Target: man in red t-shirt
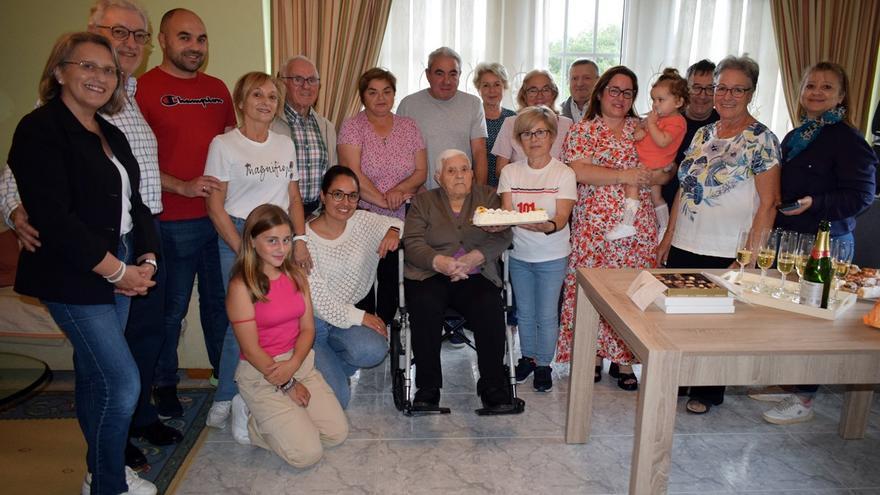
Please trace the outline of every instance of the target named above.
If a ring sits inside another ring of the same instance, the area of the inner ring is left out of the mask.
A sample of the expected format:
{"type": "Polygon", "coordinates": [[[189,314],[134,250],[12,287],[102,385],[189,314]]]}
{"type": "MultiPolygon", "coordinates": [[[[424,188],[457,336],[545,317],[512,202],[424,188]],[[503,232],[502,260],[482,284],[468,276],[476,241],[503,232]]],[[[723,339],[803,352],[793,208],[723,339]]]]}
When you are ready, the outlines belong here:
{"type": "Polygon", "coordinates": [[[163,54],[163,63],[141,76],[136,98],[144,116],[158,139],[158,158],[161,175],[163,211],[159,219],[167,268],[166,304],[164,322],[166,337],[154,378],[156,404],[160,417],[178,417],[184,414],[176,393],[178,364],[177,349],[182,321],[187,312],[194,283],[194,276],[198,276],[200,315],[208,355],[215,372],[219,370],[222,345],[228,323],[224,302],[225,294],[220,269],[217,233],[207,215],[205,198],[220,188],[219,180],[203,175],[209,145],[213,138],[237,125],[230,92],[222,81],[199,71],[208,55],[208,38],[204,24],[196,14],[186,9],[172,9],[162,16],[158,38],[163,54]]]}

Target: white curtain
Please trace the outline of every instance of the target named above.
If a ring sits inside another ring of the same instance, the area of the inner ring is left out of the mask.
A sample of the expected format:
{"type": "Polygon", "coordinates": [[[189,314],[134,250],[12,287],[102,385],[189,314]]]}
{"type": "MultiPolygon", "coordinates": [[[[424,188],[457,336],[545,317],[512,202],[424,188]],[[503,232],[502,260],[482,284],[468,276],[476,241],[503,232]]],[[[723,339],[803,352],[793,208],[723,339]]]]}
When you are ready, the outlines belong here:
{"type": "MultiPolygon", "coordinates": [[[[424,74],[429,53],[440,46],[452,47],[461,55],[463,62],[459,89],[473,94],[477,93],[471,81],[476,64],[486,61],[503,63],[510,75],[512,92],[518,89],[522,76],[534,67],[546,68],[549,55],[549,45],[546,34],[545,17],[546,1],[539,0],[394,0],[378,63],[393,72],[397,78],[397,103],[406,95],[428,87],[424,74]]],[[[515,108],[510,90],[505,97],[505,107],[515,108]]]]}
{"type": "MultiPolygon", "coordinates": [[[[505,96],[504,107],[517,108],[512,99],[525,73],[535,68],[547,68],[549,59],[548,33],[560,30],[564,21],[563,2],[552,0],[393,0],[378,64],[392,71],[398,79],[397,88],[398,102],[406,95],[427,87],[424,71],[428,54],[439,46],[448,46],[459,52],[463,60],[460,90],[477,94],[471,82],[473,68],[482,61],[501,62],[507,69],[511,78],[511,89],[505,96]]],[[[753,115],[773,130],[780,140],[791,127],[784,98],[770,10],[770,0],[628,0],[625,6],[622,63],[633,69],[638,77],[641,89],[635,109],[642,114],[649,109],[649,87],[654,78],[667,66],[676,67],[683,73],[690,64],[704,58],[717,62],[726,55],[747,53],[758,62],[761,72],[752,107],[753,115]]],[[[566,81],[556,81],[561,87],[566,81]]]]}
{"type": "Polygon", "coordinates": [[[748,54],[760,65],[759,81],[751,106],[751,113],[774,132],[780,140],[791,127],[783,92],[770,8],[770,0],[630,0],[625,16],[622,63],[635,71],[639,79],[640,93],[636,103],[637,112],[642,113],[649,109],[649,86],[664,67],[674,67],[684,72],[689,65],[701,59],[708,58],[716,63],[726,56],[748,54]]]}

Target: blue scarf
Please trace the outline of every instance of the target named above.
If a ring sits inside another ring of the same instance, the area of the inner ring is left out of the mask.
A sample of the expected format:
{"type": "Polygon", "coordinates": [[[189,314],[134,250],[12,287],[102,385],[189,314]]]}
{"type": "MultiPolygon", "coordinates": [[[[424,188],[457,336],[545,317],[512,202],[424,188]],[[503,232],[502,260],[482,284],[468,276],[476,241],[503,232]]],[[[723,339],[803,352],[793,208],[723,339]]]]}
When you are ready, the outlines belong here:
{"type": "Polygon", "coordinates": [[[786,160],[791,160],[807,147],[809,144],[817,138],[823,126],[835,124],[843,120],[846,114],[846,107],[839,106],[825,112],[817,119],[809,119],[802,115],[802,124],[797,128],[792,131],[792,136],[787,143],[786,156],[786,160]]]}

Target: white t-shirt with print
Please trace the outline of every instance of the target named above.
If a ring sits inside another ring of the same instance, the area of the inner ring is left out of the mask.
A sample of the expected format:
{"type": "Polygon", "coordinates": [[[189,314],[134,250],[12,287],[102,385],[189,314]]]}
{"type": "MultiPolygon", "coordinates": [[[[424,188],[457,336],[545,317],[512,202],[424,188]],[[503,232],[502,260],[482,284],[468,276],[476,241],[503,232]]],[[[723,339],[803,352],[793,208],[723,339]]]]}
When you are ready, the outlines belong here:
{"type": "Polygon", "coordinates": [[[237,128],[214,138],[209,148],[205,169],[205,175],[214,177],[223,182],[227,182],[227,189],[224,207],[227,213],[234,217],[245,218],[257,206],[268,203],[276,205],[287,211],[289,206],[288,186],[291,181],[299,181],[299,175],[295,160],[295,150],[293,142],[289,137],[270,131],[267,140],[261,143],[248,139],[237,128]]]}
{"type": "MultiPolygon", "coordinates": [[[[561,199],[577,200],[577,187],[575,173],[568,166],[552,157],[550,162],[541,169],[530,168],[526,160],[514,162],[503,168],[499,180],[498,193],[511,192],[513,208],[519,211],[531,211],[537,209],[544,209],[551,220],[556,214],[556,200],[561,199]]],[[[513,244],[512,257],[525,262],[541,262],[554,260],[568,256],[570,252],[570,230],[567,223],[558,226],[559,230],[552,234],[531,231],[518,227],[513,228],[513,244]]]]}

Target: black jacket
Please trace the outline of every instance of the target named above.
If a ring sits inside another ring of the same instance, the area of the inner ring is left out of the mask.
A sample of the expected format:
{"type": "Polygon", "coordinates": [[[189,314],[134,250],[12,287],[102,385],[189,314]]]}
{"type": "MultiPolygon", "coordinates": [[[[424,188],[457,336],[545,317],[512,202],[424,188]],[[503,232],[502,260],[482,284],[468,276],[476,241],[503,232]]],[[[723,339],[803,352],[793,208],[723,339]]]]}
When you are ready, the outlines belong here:
{"type": "Polygon", "coordinates": [[[808,195],[812,197],[812,206],[800,215],[788,216],[778,213],[776,219],[776,227],[803,233],[816,233],[820,220],[829,220],[831,224],[831,236],[838,236],[853,232],[856,224],[855,217],[872,205],[875,188],[875,170],[878,159],[860,133],[842,121],[832,125],[824,126],[817,137],[806,148],[793,158],[789,157],[787,151],[789,142],[796,131],[789,132],[782,143],[781,194],[783,202],[793,201],[808,195]]]}
{"type": "MultiPolygon", "coordinates": [[[[15,285],[16,292],[55,302],[74,304],[112,304],[114,300],[114,286],[92,271],[108,251],[116,256],[120,237],[121,201],[121,182],[116,167],[103,151],[99,137],[85,128],[62,102],[59,96],[24,117],[17,126],[8,159],[31,223],[39,232],[42,246],[33,253],[23,250],[20,256],[15,285]]],[[[139,194],[139,168],[123,133],[98,115],[96,119],[109,146],[128,174],[131,185],[131,214],[133,222],[134,258],[148,252],[158,253],[158,239],[149,209],[143,204],[139,194]]]]}

